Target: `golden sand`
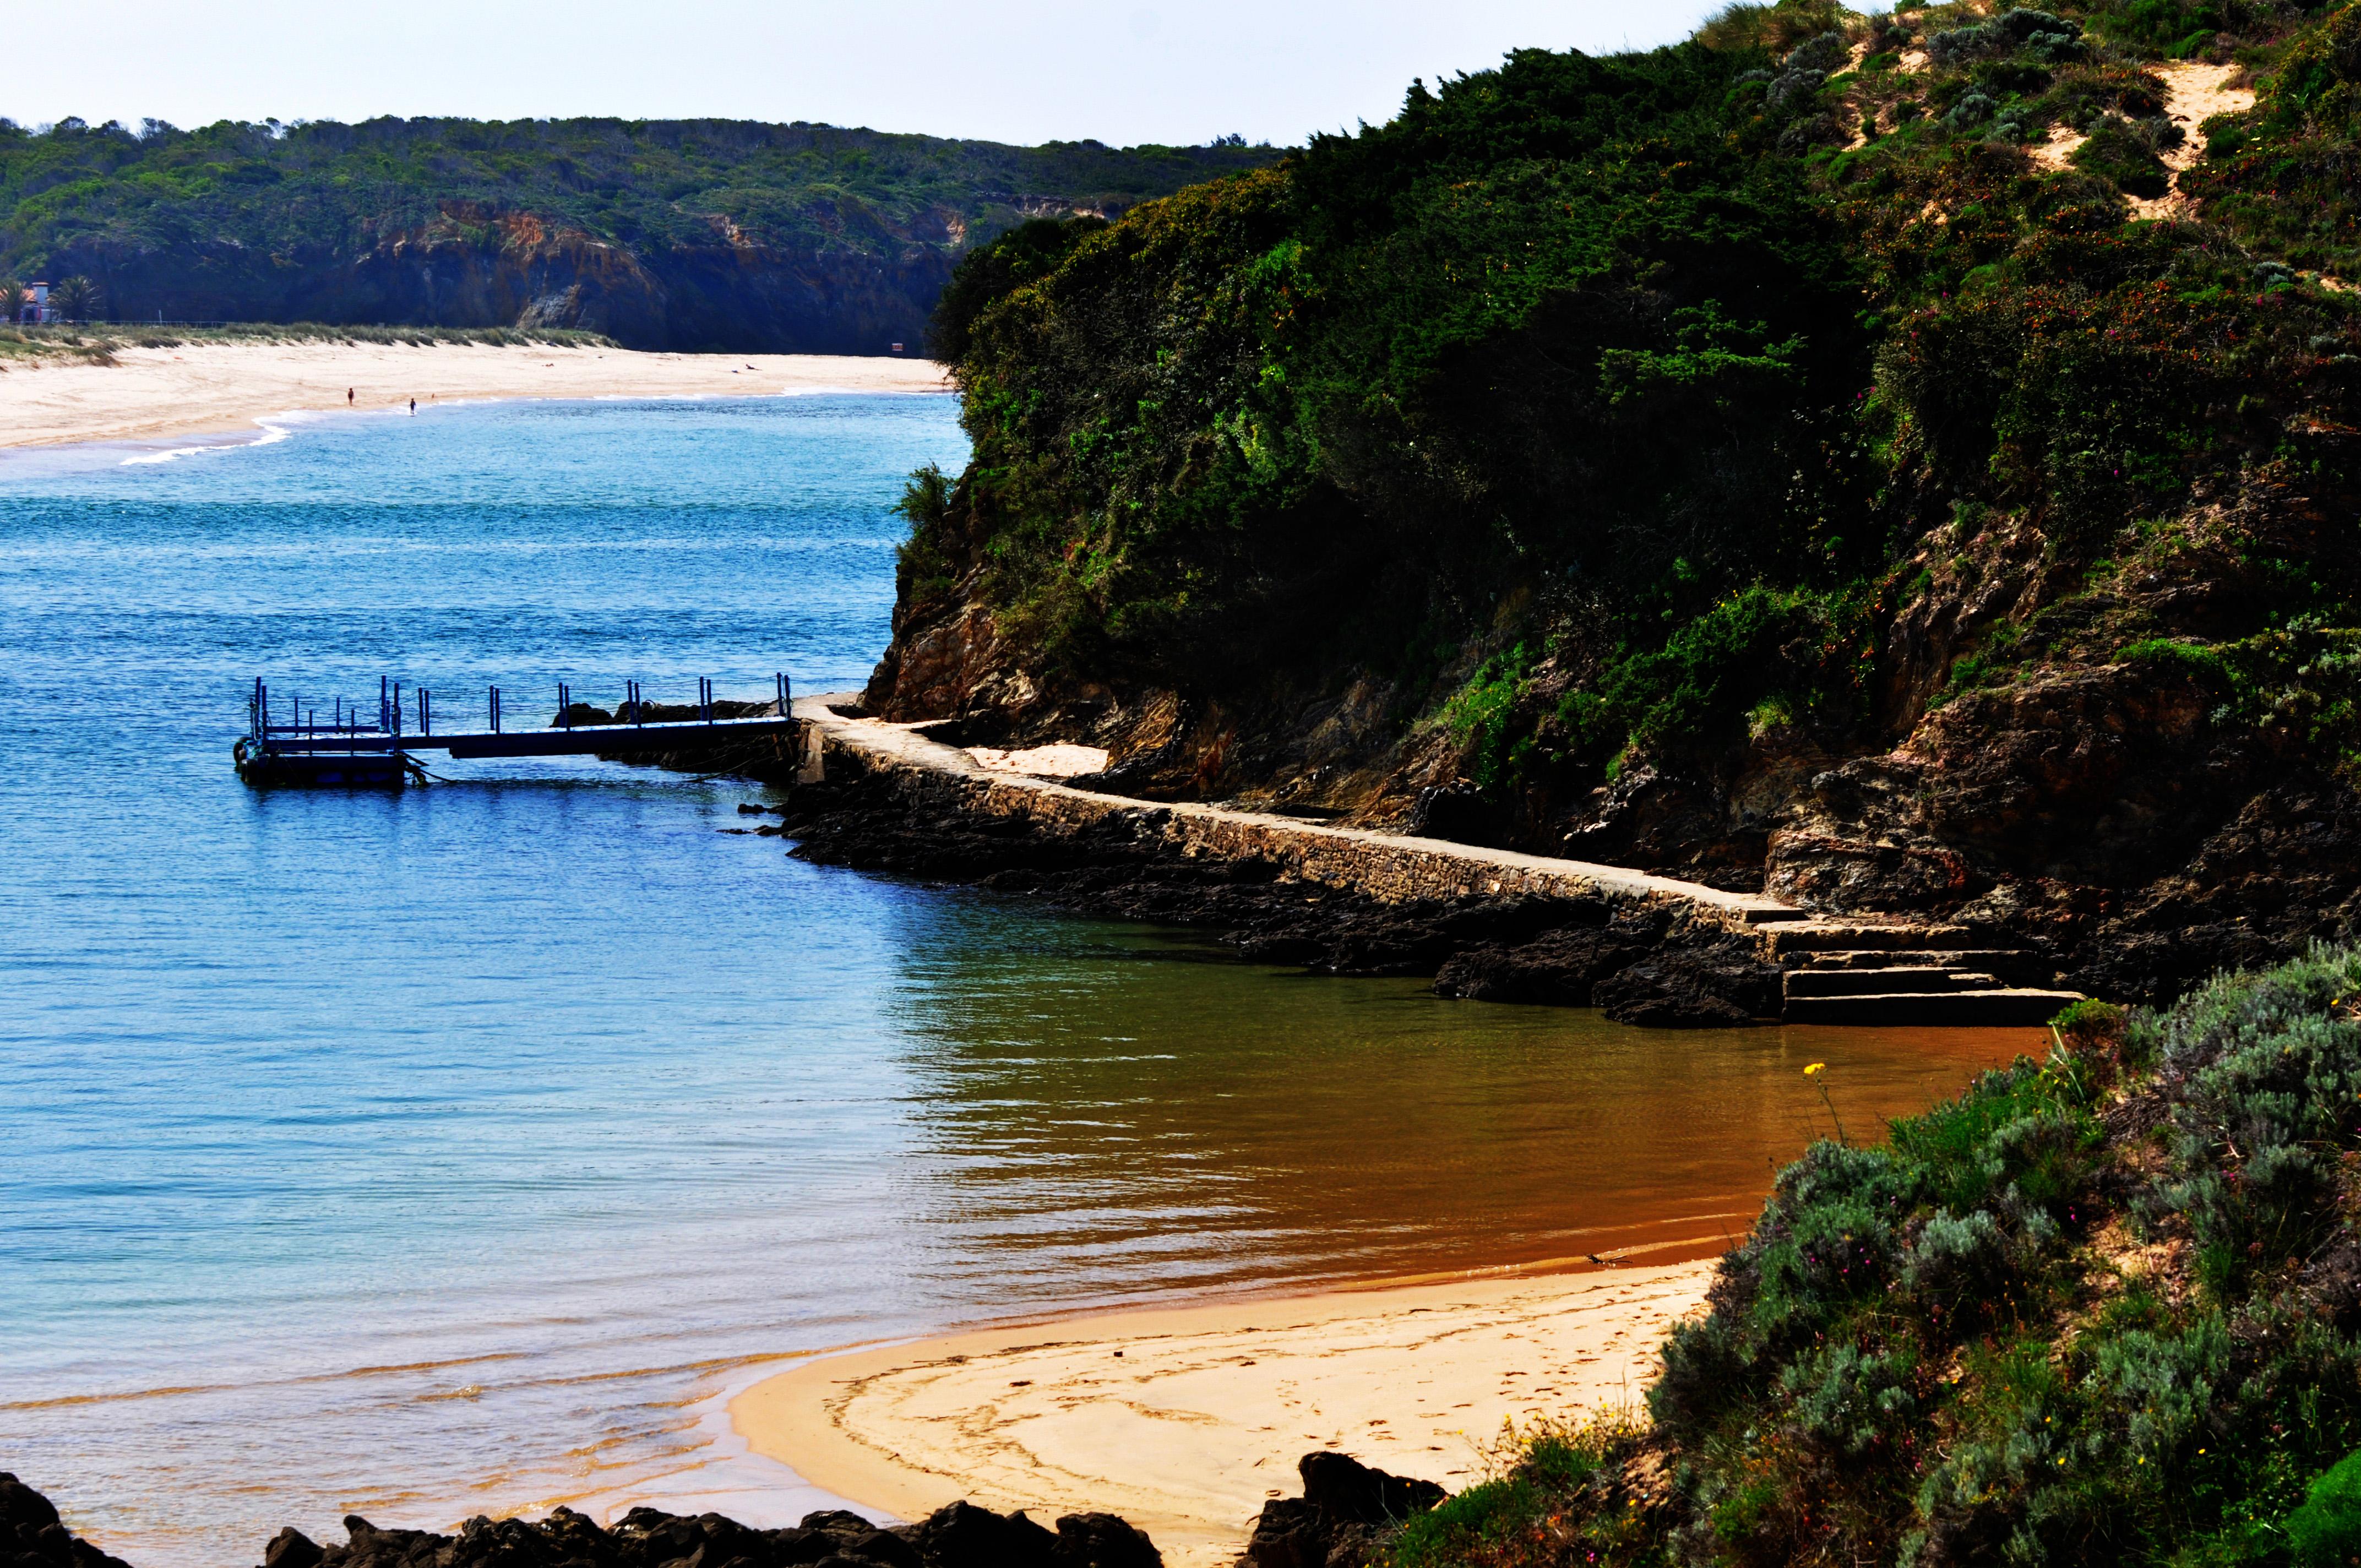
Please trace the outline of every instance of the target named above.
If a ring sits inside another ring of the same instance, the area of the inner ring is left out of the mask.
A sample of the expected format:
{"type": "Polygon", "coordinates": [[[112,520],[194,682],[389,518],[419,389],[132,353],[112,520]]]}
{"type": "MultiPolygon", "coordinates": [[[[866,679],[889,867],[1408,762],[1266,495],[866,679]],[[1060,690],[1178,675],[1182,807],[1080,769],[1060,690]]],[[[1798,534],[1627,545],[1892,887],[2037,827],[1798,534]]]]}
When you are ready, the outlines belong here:
{"type": "Polygon", "coordinates": [[[0,370],[0,447],[225,433],[253,429],[269,416],[300,411],[406,411],[412,398],[423,411],[454,401],[531,398],[667,398],[827,391],[934,391],[947,389],[940,367],[925,359],[851,356],[679,355],[584,347],[232,343],[116,350],[114,364],[25,360],[0,370]]]}
{"type": "Polygon", "coordinates": [[[1654,1373],[1659,1344],[1674,1322],[1699,1308],[1715,1264],[1701,1261],[1672,1267],[1448,1282],[1140,1311],[959,1335],[817,1361],[759,1383],[731,1402],[732,1422],[754,1451],[786,1464],[813,1484],[867,1507],[913,1519],[961,1497],[1001,1510],[1023,1507],[1046,1524],[1060,1513],[1095,1508],[1120,1514],[1148,1532],[1174,1565],[1229,1563],[1267,1497],[1297,1495],[1296,1460],[1311,1449],[1337,1449],[1381,1468],[1462,1487],[1478,1476],[1506,1422],[1560,1420],[1636,1403],[1654,1373]]]}

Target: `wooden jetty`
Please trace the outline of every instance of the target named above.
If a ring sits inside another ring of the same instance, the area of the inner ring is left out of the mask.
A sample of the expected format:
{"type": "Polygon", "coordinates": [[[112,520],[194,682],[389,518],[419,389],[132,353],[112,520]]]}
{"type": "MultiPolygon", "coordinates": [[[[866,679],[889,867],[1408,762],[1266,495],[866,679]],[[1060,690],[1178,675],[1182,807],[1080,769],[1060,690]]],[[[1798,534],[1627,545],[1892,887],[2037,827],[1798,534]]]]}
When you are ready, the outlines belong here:
{"type": "Polygon", "coordinates": [[[369,718],[337,699],[325,723],[296,696],[286,699],[281,718],[272,692],[258,678],[249,700],[249,729],[233,749],[238,776],[254,785],[399,788],[423,771],[411,753],[441,751],[455,760],[629,752],[705,752],[795,733],[789,677],[779,673],[773,702],[717,704],[711,681],[700,678],[694,718],[646,718],[652,707],[636,682],[625,683],[629,696],[612,723],[575,724],[570,718],[578,708],[569,685],[557,685],[557,716],[546,728],[506,729],[501,687],[489,687],[485,729],[435,729],[431,691],[415,687],[406,700],[401,685],[382,679],[378,711],[369,718]],[[724,718],[716,707],[739,709],[724,718]]]}

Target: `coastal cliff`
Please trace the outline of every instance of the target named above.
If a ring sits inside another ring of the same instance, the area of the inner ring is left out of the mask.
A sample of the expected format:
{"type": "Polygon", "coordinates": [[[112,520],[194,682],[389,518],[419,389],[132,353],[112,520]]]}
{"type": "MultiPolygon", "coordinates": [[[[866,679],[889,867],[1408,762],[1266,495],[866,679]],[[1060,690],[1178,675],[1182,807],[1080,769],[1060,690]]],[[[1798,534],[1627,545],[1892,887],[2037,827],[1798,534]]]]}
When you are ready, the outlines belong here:
{"type": "Polygon", "coordinates": [[[1221,799],[1659,872],[1840,915],[1934,916],[2037,944],[2060,984],[2101,995],[2162,1002],[2223,964],[2263,962],[2356,929],[2361,856],[2352,672],[2361,645],[2361,323],[2346,277],[2361,277],[2337,162],[2356,142],[2361,20],[2262,14],[2165,46],[2147,12],[1948,10],[1868,18],[1795,2],[1733,8],[1682,47],[1607,59],[1521,50],[1498,71],[1411,92],[1397,119],[1093,225],[1031,225],[965,264],[935,329],[955,354],[974,462],[913,480],[893,641],[863,699],[881,717],[955,719],[970,743],[1086,742],[1110,751],[1107,787],[1159,799],[1221,799]]]}
{"type": "Polygon", "coordinates": [[[26,276],[91,278],[105,319],[582,328],[635,348],[848,354],[922,353],[928,316],[961,254],[1013,225],[1042,216],[1104,218],[1196,181],[1270,162],[1274,150],[1237,146],[1111,148],[1091,141],[1027,148],[810,125],[585,120],[512,123],[389,118],[360,124],[93,126],[72,119],[36,133],[0,122],[0,266],[26,276]]]}

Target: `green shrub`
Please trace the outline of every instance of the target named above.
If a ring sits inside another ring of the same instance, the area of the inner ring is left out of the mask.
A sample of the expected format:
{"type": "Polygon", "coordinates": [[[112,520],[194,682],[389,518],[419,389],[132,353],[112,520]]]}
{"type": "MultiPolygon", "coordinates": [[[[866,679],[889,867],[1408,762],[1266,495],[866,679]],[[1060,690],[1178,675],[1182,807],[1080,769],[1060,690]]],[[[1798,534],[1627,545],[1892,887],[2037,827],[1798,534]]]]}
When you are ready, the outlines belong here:
{"type": "MultiPolygon", "coordinates": [[[[2346,1228],[2347,1169],[2361,1165],[2361,950],[2323,947],[2297,963],[2215,980],[2165,1013],[2079,1005],[2058,1018],[2053,1056],[1985,1074],[1959,1100],[1894,1124],[1884,1149],[1818,1144],[1779,1176],[1760,1219],[1717,1274],[1707,1314],[1675,1330],[1649,1399],[1653,1426],[1634,1440],[1674,1479],[1672,1492],[1617,1549],[1625,1562],[1662,1557],[1746,1563],[1862,1561],[2182,1563],[2346,1562],[2361,1540],[2361,1321],[2348,1290],[2361,1240],[2346,1228]]],[[[1597,1483],[1561,1486],[1521,1467],[1497,1491],[1565,1541],[1624,1518],[1597,1483]]],[[[1543,1552],[1510,1532],[1472,1561],[1505,1565],[1585,1560],[1543,1552]]]]}
{"type": "Polygon", "coordinates": [[[2308,1488],[2304,1504],[2287,1519],[2287,1538],[2295,1562],[2306,1568],[2336,1568],[2361,1560],[2361,1452],[2355,1453],[2315,1479],[2308,1488]]]}
{"type": "Polygon", "coordinates": [[[2128,195],[2148,198],[2161,198],[2169,188],[2170,171],[2145,139],[2121,115],[2110,115],[2096,122],[2087,137],[2070,157],[2074,166],[2108,181],[2128,195]]]}

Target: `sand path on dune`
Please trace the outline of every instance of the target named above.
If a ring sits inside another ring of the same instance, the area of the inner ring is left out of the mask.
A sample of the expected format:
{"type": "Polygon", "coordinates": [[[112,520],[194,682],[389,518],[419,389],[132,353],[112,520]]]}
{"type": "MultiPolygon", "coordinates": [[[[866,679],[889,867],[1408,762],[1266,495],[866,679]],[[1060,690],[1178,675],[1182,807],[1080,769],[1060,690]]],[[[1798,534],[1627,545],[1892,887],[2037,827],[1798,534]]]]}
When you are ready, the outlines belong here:
{"type": "Polygon", "coordinates": [[[1143,1311],[953,1336],[811,1363],[756,1385],[731,1402],[732,1421],[755,1452],[787,1464],[816,1486],[908,1519],[963,1497],[1002,1510],[1023,1507],[1041,1520],[1090,1508],[1119,1513],[1148,1532],[1175,1566],[1230,1563],[1266,1498],[1297,1495],[1296,1461],[1307,1451],[1331,1447],[1392,1472],[1435,1479],[1456,1490],[1477,1479],[1503,1425],[1635,1404],[1656,1372],[1657,1347],[1675,1321],[1698,1309],[1715,1264],[1534,1277],[1497,1277],[1143,1311]]]}
{"type": "MultiPolygon", "coordinates": [[[[2200,128],[2206,119],[2217,115],[2244,112],[2254,107],[2257,96],[2251,85],[2231,85],[2245,69],[2237,64],[2214,65],[2198,61],[2165,61],[2150,68],[2166,84],[2165,115],[2184,131],[2184,141],[2159,156],[2174,177],[2193,165],[2204,148],[2200,128]]],[[[2029,150],[2036,163],[2052,170],[2063,169],[2087,137],[2059,127],[2049,140],[2029,150]]],[[[2157,218],[2180,214],[2190,206],[2188,200],[2176,187],[2158,198],[2128,197],[2136,217],[2157,218]]]]}
{"type": "Polygon", "coordinates": [[[527,398],[670,398],[826,391],[937,391],[948,389],[940,366],[919,358],[808,356],[685,355],[610,349],[533,346],[211,343],[117,350],[114,364],[23,360],[0,369],[0,448],[95,441],[134,441],[252,431],[258,421],[291,411],[347,411],[368,412],[405,411],[414,397],[422,412],[453,401],[527,398]]]}

